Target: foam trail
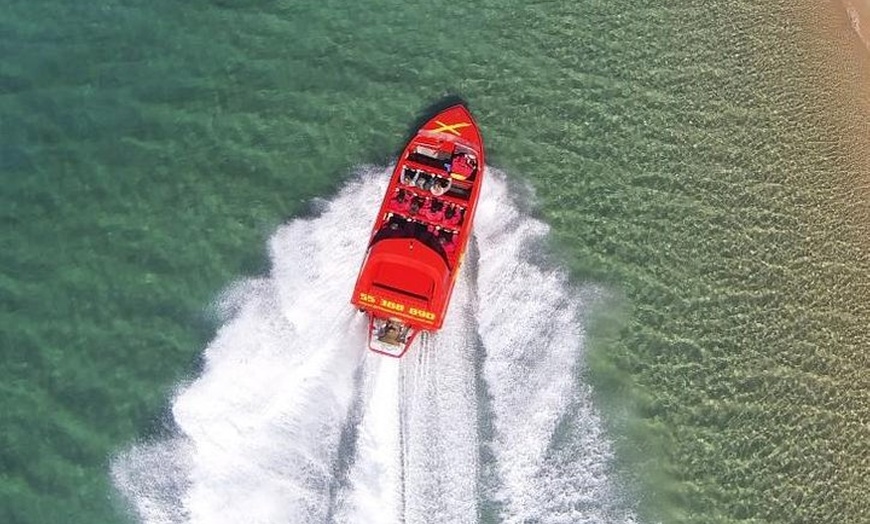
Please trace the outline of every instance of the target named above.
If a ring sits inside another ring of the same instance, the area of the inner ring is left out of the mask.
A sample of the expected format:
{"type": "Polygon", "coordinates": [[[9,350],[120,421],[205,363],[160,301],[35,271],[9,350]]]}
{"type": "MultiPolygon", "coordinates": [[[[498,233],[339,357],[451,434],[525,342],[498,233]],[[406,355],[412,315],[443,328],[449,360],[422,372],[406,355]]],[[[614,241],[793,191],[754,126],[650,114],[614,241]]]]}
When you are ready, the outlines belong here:
{"type": "Polygon", "coordinates": [[[360,364],[364,346],[365,321],[341,297],[349,297],[362,255],[358,239],[367,237],[370,228],[347,210],[369,208],[382,197],[386,179],[380,170],[347,186],[317,219],[295,220],[277,231],[270,243],[272,266],[270,277],[235,286],[223,309],[236,312],[205,351],[203,374],[176,395],[171,411],[179,433],[168,441],[139,446],[117,457],[112,468],[116,484],[129,497],[143,522],[235,523],[240,522],[323,522],[329,512],[330,492],[342,429],[355,394],[353,377],[360,364]]]}
{"type": "Polygon", "coordinates": [[[364,418],[361,422],[359,444],[347,491],[342,494],[337,522],[358,523],[408,522],[447,523],[477,522],[478,443],[476,421],[476,392],[470,343],[474,341],[471,293],[471,281],[466,271],[457,286],[444,328],[414,349],[400,362],[374,357],[382,362],[375,380],[380,391],[370,397],[364,418]]]}
{"type": "Polygon", "coordinates": [[[495,470],[500,483],[486,494],[501,504],[504,522],[542,522],[589,523],[634,521],[633,515],[625,509],[608,474],[611,450],[603,434],[601,423],[592,406],[589,388],[580,384],[577,377],[582,371],[583,331],[580,315],[594,297],[595,290],[572,289],[563,271],[533,263],[534,254],[540,251],[548,229],[546,225],[522,214],[513,201],[503,176],[492,172],[481,198],[477,215],[476,232],[480,250],[478,282],[479,306],[477,315],[481,339],[487,351],[483,371],[495,422],[491,448],[496,461],[495,470]],[[575,441],[564,443],[558,439],[560,422],[566,422],[575,441]]]}
{"type": "Polygon", "coordinates": [[[381,199],[389,175],[381,169],[369,170],[339,193],[316,218],[296,220],[280,228],[270,241],[272,268],[268,276],[238,283],[222,298],[221,307],[230,317],[205,352],[203,374],[176,394],[171,408],[177,432],[169,438],[139,444],[118,455],[111,466],[114,481],[144,523],[434,523],[491,522],[632,522],[634,518],[619,497],[608,468],[612,456],[582,377],[582,313],[594,293],[574,290],[560,271],[532,262],[530,254],[547,233],[545,225],[522,214],[510,197],[505,176],[490,169],[476,222],[479,264],[473,249],[458,282],[444,328],[398,361],[364,351],[366,321],[348,305],[370,223],[349,211],[373,208],[381,199]]]}
{"type": "Polygon", "coordinates": [[[349,476],[349,482],[339,494],[334,519],[336,523],[360,524],[401,521],[403,510],[403,479],[401,450],[400,383],[400,361],[372,354],[366,357],[364,386],[362,395],[363,415],[359,423],[354,461],[349,476]]]}
{"type": "Polygon", "coordinates": [[[415,359],[403,363],[404,427],[405,522],[456,523],[477,522],[477,489],[479,446],[476,414],[477,402],[473,362],[475,338],[470,274],[465,270],[451,301],[451,306],[444,328],[429,339],[415,359]]]}

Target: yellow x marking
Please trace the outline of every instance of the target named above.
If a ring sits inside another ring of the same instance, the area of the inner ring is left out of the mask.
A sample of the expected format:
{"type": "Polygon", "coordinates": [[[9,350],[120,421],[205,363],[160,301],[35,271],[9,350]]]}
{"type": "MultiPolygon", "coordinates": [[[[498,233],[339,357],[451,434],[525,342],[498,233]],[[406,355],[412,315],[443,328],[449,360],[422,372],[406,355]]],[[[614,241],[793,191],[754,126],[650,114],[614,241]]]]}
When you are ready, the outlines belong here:
{"type": "Polygon", "coordinates": [[[441,126],[431,131],[438,132],[449,132],[454,134],[457,136],[461,136],[460,132],[456,129],[466,128],[472,124],[464,122],[450,125],[442,122],[438,120],[435,120],[435,123],[441,126]]]}

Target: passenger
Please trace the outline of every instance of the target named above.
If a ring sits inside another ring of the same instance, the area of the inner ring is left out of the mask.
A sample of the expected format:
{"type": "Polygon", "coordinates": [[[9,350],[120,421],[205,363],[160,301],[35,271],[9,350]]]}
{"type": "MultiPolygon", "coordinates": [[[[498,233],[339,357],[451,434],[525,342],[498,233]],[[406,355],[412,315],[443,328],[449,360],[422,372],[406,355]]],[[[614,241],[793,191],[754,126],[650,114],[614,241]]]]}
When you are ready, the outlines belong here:
{"type": "Polygon", "coordinates": [[[410,168],[406,167],[403,171],[402,177],[401,178],[401,182],[406,185],[414,185],[419,173],[410,168]]]}
{"type": "Polygon", "coordinates": [[[425,209],[424,214],[425,217],[432,222],[436,223],[440,222],[443,218],[443,210],[444,206],[443,202],[433,198],[428,207],[425,209]]]}
{"type": "Polygon", "coordinates": [[[439,235],[438,238],[442,245],[445,251],[448,256],[452,256],[456,249],[456,236],[454,233],[444,230],[442,230],[439,235]]]}
{"type": "Polygon", "coordinates": [[[451,205],[444,211],[444,224],[448,227],[458,228],[462,224],[463,220],[463,210],[460,206],[451,205]]]}
{"type": "Polygon", "coordinates": [[[388,218],[387,225],[390,230],[395,231],[399,231],[406,224],[406,220],[397,215],[391,214],[388,218]]]}
{"type": "Polygon", "coordinates": [[[450,188],[452,184],[452,180],[448,178],[437,177],[437,178],[431,189],[432,194],[436,196],[440,196],[446,193],[450,188]]]}
{"type": "Polygon", "coordinates": [[[389,207],[390,209],[400,213],[406,213],[410,205],[410,199],[407,192],[403,189],[399,189],[392,199],[391,199],[389,207]]]}
{"type": "Polygon", "coordinates": [[[408,211],[410,215],[415,215],[419,213],[425,202],[423,198],[416,196],[411,201],[410,206],[408,211]]]}

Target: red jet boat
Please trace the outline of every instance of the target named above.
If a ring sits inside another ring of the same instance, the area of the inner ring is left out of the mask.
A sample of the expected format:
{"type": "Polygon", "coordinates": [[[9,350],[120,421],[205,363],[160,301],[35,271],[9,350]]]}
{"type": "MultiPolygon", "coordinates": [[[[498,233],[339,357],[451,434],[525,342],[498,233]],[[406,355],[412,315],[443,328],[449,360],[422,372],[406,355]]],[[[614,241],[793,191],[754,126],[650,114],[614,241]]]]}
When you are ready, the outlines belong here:
{"type": "Polygon", "coordinates": [[[404,354],[421,331],[432,332],[441,328],[472,231],[473,221],[484,173],[484,150],[479,129],[467,108],[461,104],[443,110],[420,127],[404,149],[393,172],[370,237],[367,253],[358,276],[351,303],[369,316],[368,346],[373,351],[396,357],[404,354]]]}

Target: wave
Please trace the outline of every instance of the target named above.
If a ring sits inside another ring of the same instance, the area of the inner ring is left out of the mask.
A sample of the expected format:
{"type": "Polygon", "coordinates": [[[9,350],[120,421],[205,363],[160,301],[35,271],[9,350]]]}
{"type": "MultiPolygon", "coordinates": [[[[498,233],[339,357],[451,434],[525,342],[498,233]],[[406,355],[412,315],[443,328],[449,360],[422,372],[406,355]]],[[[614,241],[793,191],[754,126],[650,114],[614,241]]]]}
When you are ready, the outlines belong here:
{"type": "Polygon", "coordinates": [[[384,192],[388,173],[370,167],[350,183],[313,218],[297,219],[279,229],[270,241],[271,270],[267,276],[238,283],[221,298],[219,306],[228,318],[204,353],[204,369],[196,379],[179,389],[172,402],[173,435],[133,445],[113,458],[112,479],[143,523],[482,522],[635,522],[631,501],[622,495],[610,469],[612,453],[583,376],[583,318],[596,296],[594,287],[574,288],[560,269],[535,261],[548,227],[519,210],[504,174],[490,168],[475,224],[475,244],[460,277],[443,330],[425,337],[400,361],[365,351],[366,322],[348,303],[362,258],[360,239],[368,238],[370,223],[359,220],[359,210],[375,207],[384,192]]]}

